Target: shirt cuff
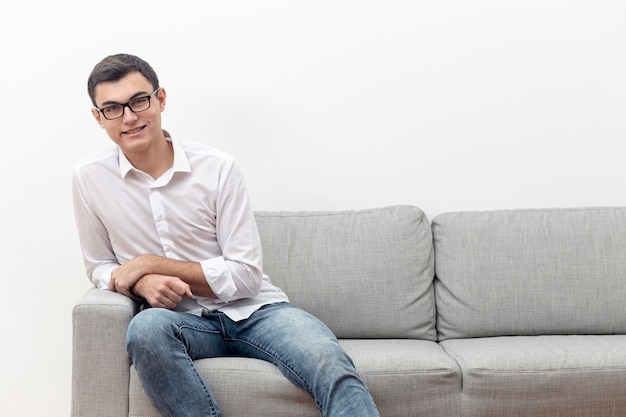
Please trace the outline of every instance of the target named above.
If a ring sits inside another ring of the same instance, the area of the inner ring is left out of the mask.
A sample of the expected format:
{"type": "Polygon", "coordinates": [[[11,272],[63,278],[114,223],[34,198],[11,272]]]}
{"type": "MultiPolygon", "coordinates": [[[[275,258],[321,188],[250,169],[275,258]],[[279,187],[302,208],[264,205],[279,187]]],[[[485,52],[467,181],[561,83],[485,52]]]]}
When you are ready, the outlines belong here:
{"type": "Polygon", "coordinates": [[[114,269],[118,267],[118,265],[114,266],[107,266],[103,268],[98,269],[94,272],[92,282],[96,288],[101,289],[107,289],[111,278],[111,274],[114,269]]]}
{"type": "Polygon", "coordinates": [[[220,301],[227,302],[232,301],[236,292],[236,286],[228,269],[224,259],[222,256],[206,260],[200,263],[204,273],[205,279],[215,295],[217,296],[220,301]]]}

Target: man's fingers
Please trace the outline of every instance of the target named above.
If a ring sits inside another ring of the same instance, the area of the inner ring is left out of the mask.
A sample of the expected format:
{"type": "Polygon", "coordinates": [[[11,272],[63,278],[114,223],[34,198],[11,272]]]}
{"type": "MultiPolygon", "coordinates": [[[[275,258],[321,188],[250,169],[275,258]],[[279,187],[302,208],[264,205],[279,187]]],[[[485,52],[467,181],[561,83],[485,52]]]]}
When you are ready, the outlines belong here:
{"type": "Polygon", "coordinates": [[[191,298],[193,297],[190,286],[186,283],[180,279],[175,277],[170,277],[176,280],[171,284],[171,288],[176,294],[182,298],[184,296],[191,298]]]}
{"type": "Polygon", "coordinates": [[[159,307],[168,309],[172,309],[176,307],[178,303],[178,302],[175,301],[166,296],[164,296],[158,298],[158,305],[155,307],[159,307]]]}
{"type": "Polygon", "coordinates": [[[126,288],[118,283],[117,279],[113,278],[112,276],[108,284],[108,289],[111,291],[119,293],[133,299],[137,301],[141,298],[137,296],[133,293],[131,288],[126,288]]]}
{"type": "Polygon", "coordinates": [[[183,297],[193,297],[190,286],[179,278],[171,276],[167,276],[156,274],[150,274],[143,277],[141,281],[141,294],[148,302],[153,307],[157,307],[162,308],[173,309],[182,301],[183,297]]]}

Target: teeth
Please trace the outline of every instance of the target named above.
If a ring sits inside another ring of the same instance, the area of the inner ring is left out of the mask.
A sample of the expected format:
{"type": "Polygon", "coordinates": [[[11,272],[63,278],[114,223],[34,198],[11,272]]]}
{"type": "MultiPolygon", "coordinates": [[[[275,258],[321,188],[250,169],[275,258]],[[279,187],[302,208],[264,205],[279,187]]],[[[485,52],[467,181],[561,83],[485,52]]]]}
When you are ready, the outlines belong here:
{"type": "Polygon", "coordinates": [[[141,128],[137,128],[126,132],[128,134],[132,134],[137,132],[141,130],[141,128]]]}

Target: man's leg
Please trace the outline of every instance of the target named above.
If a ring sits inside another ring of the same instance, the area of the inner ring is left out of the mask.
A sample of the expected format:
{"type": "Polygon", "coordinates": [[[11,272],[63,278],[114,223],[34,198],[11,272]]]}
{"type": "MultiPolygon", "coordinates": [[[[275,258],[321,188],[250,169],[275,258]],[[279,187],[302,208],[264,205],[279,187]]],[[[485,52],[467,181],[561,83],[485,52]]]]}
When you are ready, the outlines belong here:
{"type": "Polygon", "coordinates": [[[324,417],[375,417],[379,415],[370,393],[355,369],[352,361],[339,344],[335,336],[321,321],[310,314],[288,303],[281,303],[264,306],[248,319],[237,323],[223,317],[226,330],[225,339],[231,349],[235,354],[262,359],[275,364],[288,379],[305,389],[314,398],[324,417]]]}
{"type": "Polygon", "coordinates": [[[189,314],[174,312],[166,309],[152,308],[143,311],[133,318],[129,326],[127,337],[127,352],[136,369],[145,391],[154,406],[163,417],[172,416],[198,416],[217,417],[221,415],[219,407],[210,389],[204,382],[191,361],[199,358],[227,356],[228,354],[220,329],[204,318],[189,314]]]}

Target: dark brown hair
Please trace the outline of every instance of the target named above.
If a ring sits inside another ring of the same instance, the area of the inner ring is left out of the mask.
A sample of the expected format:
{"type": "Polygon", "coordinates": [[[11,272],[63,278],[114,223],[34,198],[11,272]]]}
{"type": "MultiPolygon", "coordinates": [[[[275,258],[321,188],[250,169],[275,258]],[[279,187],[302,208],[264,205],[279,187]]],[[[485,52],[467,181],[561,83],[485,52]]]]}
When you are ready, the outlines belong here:
{"type": "Polygon", "coordinates": [[[142,74],[151,83],[154,90],[160,87],[158,78],[152,67],[144,60],[136,56],[128,54],[117,54],[108,56],[98,63],[93,69],[88,79],[87,88],[88,86],[88,93],[93,105],[96,106],[95,99],[95,90],[97,85],[103,82],[118,81],[130,73],[136,71],[142,74]]]}

